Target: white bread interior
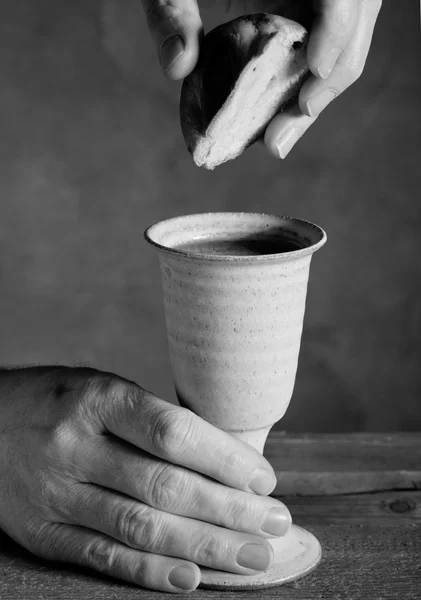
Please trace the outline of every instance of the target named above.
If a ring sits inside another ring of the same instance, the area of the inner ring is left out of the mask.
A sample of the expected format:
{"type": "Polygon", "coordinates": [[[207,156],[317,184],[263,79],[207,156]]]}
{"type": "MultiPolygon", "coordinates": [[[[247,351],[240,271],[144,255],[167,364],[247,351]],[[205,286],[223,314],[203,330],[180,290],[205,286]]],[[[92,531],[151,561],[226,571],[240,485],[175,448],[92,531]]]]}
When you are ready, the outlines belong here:
{"type": "Polygon", "coordinates": [[[209,124],[204,134],[197,137],[192,148],[192,156],[197,166],[212,169],[219,165],[240,155],[262,132],[274,115],[279,112],[308,72],[308,67],[304,51],[295,51],[295,44],[301,45],[307,34],[305,28],[293,21],[274,15],[267,15],[271,19],[257,28],[246,21],[241,26],[241,35],[238,39],[245,45],[250,44],[258,35],[260,39],[259,50],[244,66],[232,90],[226,100],[209,124]]]}

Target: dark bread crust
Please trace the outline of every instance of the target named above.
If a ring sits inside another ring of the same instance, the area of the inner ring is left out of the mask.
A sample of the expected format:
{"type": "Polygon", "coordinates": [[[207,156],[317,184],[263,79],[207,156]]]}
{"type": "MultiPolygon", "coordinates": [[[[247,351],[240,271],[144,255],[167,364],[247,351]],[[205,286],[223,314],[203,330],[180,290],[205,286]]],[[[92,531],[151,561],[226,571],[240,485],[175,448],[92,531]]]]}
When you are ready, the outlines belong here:
{"type": "MultiPolygon", "coordinates": [[[[209,125],[234,88],[243,69],[251,59],[262,54],[269,41],[277,32],[273,25],[281,17],[262,13],[257,13],[240,17],[217,27],[208,33],[203,39],[199,59],[194,71],[184,80],[181,92],[180,105],[180,116],[181,126],[188,150],[193,154],[199,140],[205,136],[209,125]]],[[[299,90],[309,74],[308,68],[281,99],[277,109],[278,113],[297,98],[299,90]]],[[[307,36],[302,35],[295,42],[291,40],[291,49],[302,63],[306,53],[307,36]]],[[[266,129],[267,123],[264,123],[257,134],[252,133],[244,149],[260,138],[266,129]]]]}

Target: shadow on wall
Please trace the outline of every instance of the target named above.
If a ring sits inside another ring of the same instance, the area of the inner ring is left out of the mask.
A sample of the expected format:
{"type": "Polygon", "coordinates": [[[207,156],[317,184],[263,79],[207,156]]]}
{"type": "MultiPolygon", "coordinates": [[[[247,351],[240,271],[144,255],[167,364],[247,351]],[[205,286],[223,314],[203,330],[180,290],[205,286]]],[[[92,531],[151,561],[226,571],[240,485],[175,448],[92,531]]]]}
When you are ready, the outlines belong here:
{"type": "MultiPolygon", "coordinates": [[[[258,210],[292,215],[317,221],[328,231],[329,242],[313,260],[299,368],[293,402],[278,427],[297,431],[330,431],[414,429],[421,428],[421,358],[420,249],[421,129],[419,110],[421,98],[419,17],[417,3],[385,0],[365,72],[360,81],[332,104],[282,164],[268,157],[262,145],[253,146],[240,158],[210,173],[195,167],[184,146],[178,120],[179,83],[168,83],[159,71],[156,55],[138,0],[91,2],[60,0],[5,0],[0,7],[0,52],[2,152],[0,156],[0,327],[2,364],[41,363],[88,364],[126,376],[167,399],[175,401],[166,344],[157,256],[143,242],[143,231],[150,223],[173,215],[212,210],[258,210]]],[[[208,27],[234,16],[207,2],[203,12],[208,27]]]]}

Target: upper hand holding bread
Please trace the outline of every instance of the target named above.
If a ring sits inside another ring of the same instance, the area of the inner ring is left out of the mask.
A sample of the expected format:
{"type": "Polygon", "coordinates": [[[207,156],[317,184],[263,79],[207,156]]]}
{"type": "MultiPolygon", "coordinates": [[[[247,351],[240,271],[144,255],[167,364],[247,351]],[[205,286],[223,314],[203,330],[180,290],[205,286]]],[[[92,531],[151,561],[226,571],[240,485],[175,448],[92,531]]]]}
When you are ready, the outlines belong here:
{"type": "MultiPolygon", "coordinates": [[[[359,78],[365,65],[375,25],[383,0],[280,0],[267,9],[267,4],[262,0],[262,10],[288,17],[304,24],[309,30],[307,60],[311,75],[302,86],[299,94],[298,103],[273,117],[266,130],[265,143],[270,153],[274,156],[284,158],[302,135],[329,103],[359,78]]],[[[149,28],[155,40],[164,72],[170,79],[182,79],[192,72],[198,60],[203,29],[198,6],[196,0],[143,0],[149,28]]]]}

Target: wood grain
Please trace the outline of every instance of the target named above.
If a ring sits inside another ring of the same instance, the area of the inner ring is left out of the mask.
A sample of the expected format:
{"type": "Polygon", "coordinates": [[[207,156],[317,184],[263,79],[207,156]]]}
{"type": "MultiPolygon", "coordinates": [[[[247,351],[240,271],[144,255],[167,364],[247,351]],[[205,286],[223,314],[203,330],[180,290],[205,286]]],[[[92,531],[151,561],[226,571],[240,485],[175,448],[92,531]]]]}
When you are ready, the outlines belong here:
{"type": "MultiPolygon", "coordinates": [[[[323,561],[315,571],[300,581],[278,588],[244,593],[227,592],[222,595],[227,600],[243,596],[257,598],[282,598],[286,600],[397,600],[414,600],[419,597],[421,581],[421,492],[396,492],[392,493],[305,498],[295,497],[284,499],[290,508],[295,522],[307,528],[317,536],[323,547],[323,561]],[[393,503],[396,507],[413,506],[411,511],[400,512],[389,508],[393,503]]],[[[121,583],[85,570],[46,562],[31,556],[4,535],[0,535],[0,599],[5,600],[54,599],[79,600],[92,599],[113,600],[119,598],[152,600],[166,595],[121,583]]],[[[215,599],[220,592],[199,590],[190,594],[190,598],[215,599]]]]}
{"type": "Polygon", "coordinates": [[[342,434],[289,434],[279,431],[272,431],[267,440],[264,453],[276,472],[278,483],[274,493],[281,495],[322,495],[356,493],[401,489],[406,490],[421,489],[421,433],[369,434],[364,433],[342,434]]]}
{"type": "MultiPolygon", "coordinates": [[[[251,592],[223,592],[223,598],[235,600],[242,596],[262,599],[279,598],[286,600],[398,600],[415,600],[420,597],[421,579],[421,490],[390,490],[352,494],[332,494],[333,486],[327,495],[322,495],[322,488],[317,486],[317,473],[334,473],[339,478],[342,469],[349,490],[349,473],[358,473],[359,464],[368,473],[383,473],[382,466],[388,462],[388,472],[393,473],[391,467],[403,472],[411,470],[419,474],[416,463],[420,455],[420,435],[410,434],[382,435],[294,436],[277,434],[270,437],[268,457],[276,463],[278,474],[280,462],[276,455],[276,443],[289,469],[289,473],[299,479],[299,468],[305,468],[309,481],[318,492],[315,496],[276,495],[287,504],[296,523],[307,528],[317,536],[323,547],[323,560],[316,570],[301,580],[283,587],[251,592]]],[[[34,557],[0,532],[0,600],[54,600],[58,598],[66,600],[116,600],[121,598],[131,600],[163,598],[167,595],[126,584],[77,567],[48,562],[34,557]]],[[[189,598],[216,599],[222,593],[199,589],[191,594],[189,598]]],[[[390,480],[379,476],[376,483],[383,481],[389,484],[390,480]]]]}
{"type": "Polygon", "coordinates": [[[369,522],[371,527],[394,527],[404,525],[421,526],[421,491],[409,492],[386,492],[337,496],[276,496],[287,505],[292,515],[294,522],[315,525],[329,524],[342,525],[360,524],[369,522]]]}

